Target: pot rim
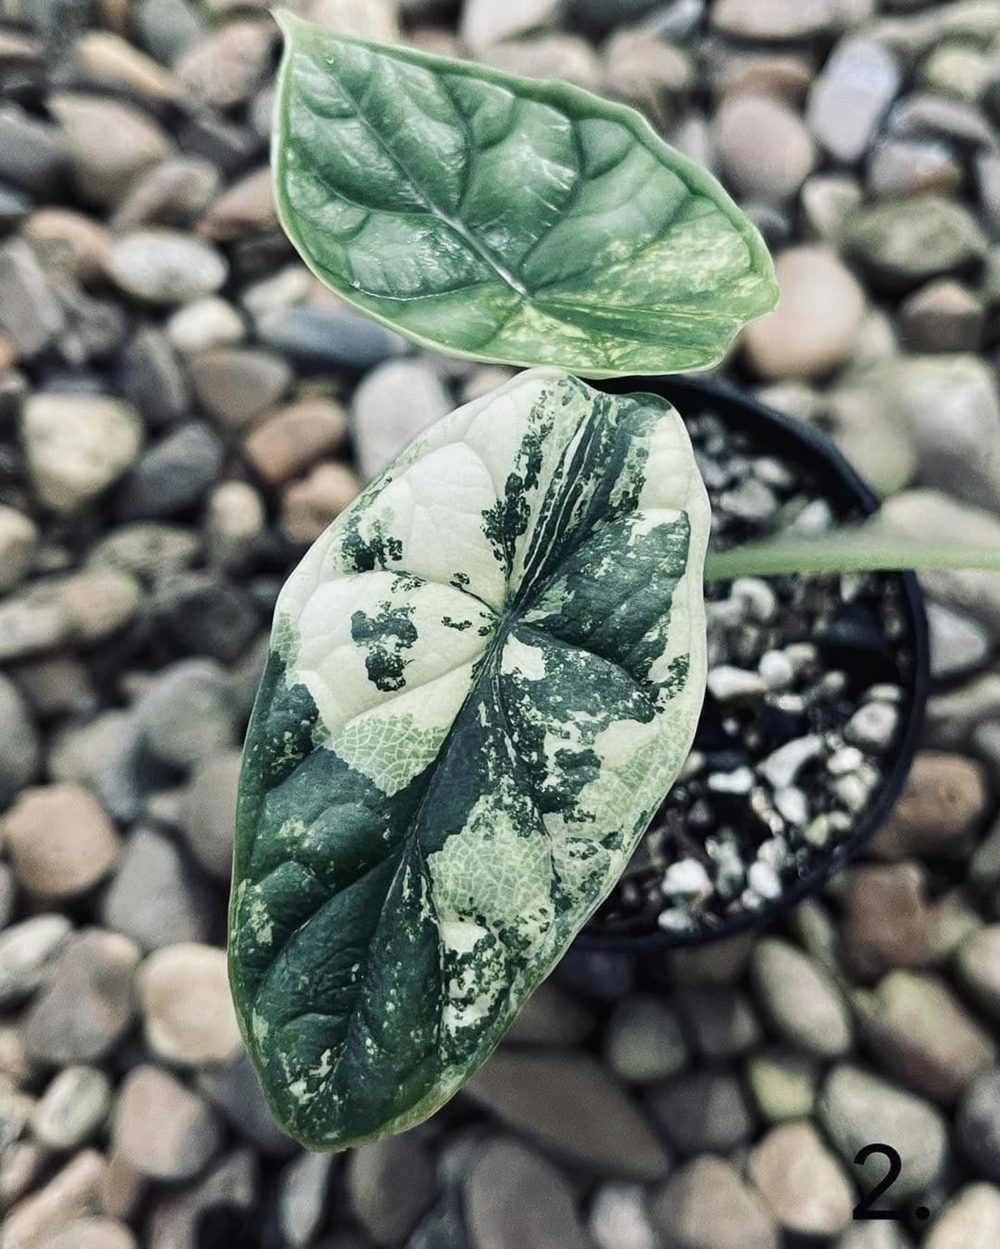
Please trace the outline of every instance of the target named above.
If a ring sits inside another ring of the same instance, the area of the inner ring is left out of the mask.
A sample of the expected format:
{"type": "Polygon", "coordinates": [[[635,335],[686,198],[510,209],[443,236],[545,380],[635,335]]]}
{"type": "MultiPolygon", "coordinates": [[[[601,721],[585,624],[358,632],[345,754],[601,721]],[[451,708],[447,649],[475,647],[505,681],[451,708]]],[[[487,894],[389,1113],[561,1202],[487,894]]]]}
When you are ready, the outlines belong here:
{"type": "MultiPolygon", "coordinates": [[[[764,927],[798,904],[819,892],[832,876],[857,857],[885,821],[902,792],[921,740],[931,683],[928,626],[923,592],[915,572],[886,573],[899,583],[910,629],[914,663],[911,680],[904,690],[905,727],[887,759],[874,799],[866,808],[850,836],[824,852],[817,853],[810,871],[777,899],[758,910],[739,912],[710,930],[687,933],[604,933],[584,926],[570,948],[591,953],[617,953],[646,954],[706,944],[764,927]]],[[[782,445],[782,451],[800,462],[822,480],[834,485],[835,502],[854,506],[870,517],[880,509],[881,499],[822,431],[759,402],[731,383],[717,379],[670,376],[621,378],[594,383],[599,388],[615,393],[651,393],[667,399],[684,417],[686,400],[703,407],[710,403],[725,422],[736,413],[735,425],[758,430],[782,445]]]]}

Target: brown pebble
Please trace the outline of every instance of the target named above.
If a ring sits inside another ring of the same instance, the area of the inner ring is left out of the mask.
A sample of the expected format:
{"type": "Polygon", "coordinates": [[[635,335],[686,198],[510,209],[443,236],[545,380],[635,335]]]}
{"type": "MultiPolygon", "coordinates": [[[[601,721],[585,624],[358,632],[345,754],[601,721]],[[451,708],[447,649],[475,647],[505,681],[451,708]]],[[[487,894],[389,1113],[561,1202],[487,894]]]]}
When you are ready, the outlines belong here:
{"type": "Polygon", "coordinates": [[[969,849],[971,840],[985,814],[988,801],[988,791],[985,770],[977,761],[959,755],[933,751],[922,751],[917,755],[907,784],[888,821],[872,840],[871,853],[881,859],[892,860],[929,855],[960,857],[969,849]]]}
{"type": "Polygon", "coordinates": [[[848,877],[842,935],[846,957],[857,974],[865,978],[874,978],[889,969],[900,967],[919,967],[925,965],[930,956],[933,914],[924,896],[925,874],[916,863],[904,862],[890,866],[864,865],[851,870],[848,877]]]}
{"type": "Polygon", "coordinates": [[[97,1212],[99,1188],[105,1168],[105,1159],[94,1150],[85,1150],[77,1155],[44,1186],[23,1199],[9,1212],[3,1224],[2,1249],[39,1249],[39,1244],[62,1230],[74,1221],[97,1212]]]}
{"type": "Polygon", "coordinates": [[[61,1230],[38,1245],[36,1249],[138,1249],[138,1242],[129,1228],[118,1221],[101,1217],[92,1217],[73,1221],[61,1230]]]}
{"type": "Polygon", "coordinates": [[[348,426],[345,410],[335,402],[316,399],[302,401],[281,409],[265,419],[247,438],[244,448],[245,455],[252,468],[263,481],[272,486],[279,485],[302,474],[325,455],[343,449],[347,439],[348,426]]]}
{"type": "Polygon", "coordinates": [[[361,490],[361,483],[355,472],[348,465],[328,460],[318,465],[305,479],[289,484],[283,493],[282,502],[281,530],[289,540],[299,543],[313,542],[326,528],[353,500],[361,490]]]}
{"type": "Polygon", "coordinates": [[[219,1126],[212,1111],[200,1098],[165,1071],[150,1065],[141,1065],[130,1070],[121,1088],[112,1133],[115,1151],[139,1172],[154,1179],[169,1180],[191,1179],[203,1169],[217,1149],[220,1138],[219,1126]]]}
{"type": "Polygon", "coordinates": [[[2,831],[10,849],[18,882],[29,892],[55,898],[71,897],[86,892],[107,874],[119,854],[120,840],[116,829],[96,799],[87,789],[71,784],[57,784],[25,790],[4,819],[2,831]]]}

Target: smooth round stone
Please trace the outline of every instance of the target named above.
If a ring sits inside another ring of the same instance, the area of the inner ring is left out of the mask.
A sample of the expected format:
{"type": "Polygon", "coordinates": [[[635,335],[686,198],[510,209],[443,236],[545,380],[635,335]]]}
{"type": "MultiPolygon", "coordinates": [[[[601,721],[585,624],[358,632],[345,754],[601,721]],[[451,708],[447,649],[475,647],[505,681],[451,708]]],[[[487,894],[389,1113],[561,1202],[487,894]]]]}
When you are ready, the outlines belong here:
{"type": "Polygon", "coordinates": [[[350,1202],[359,1224],[378,1246],[404,1243],[416,1224],[434,1200],[435,1186],[433,1165],[427,1150],[411,1134],[395,1137],[364,1145],[351,1152],[347,1165],[346,1183],[350,1202]]]}
{"type": "Polygon", "coordinates": [[[289,483],[282,492],[280,529],[283,535],[292,542],[302,544],[310,543],[320,536],[333,520],[352,503],[362,489],[362,483],[352,467],[337,461],[327,461],[318,465],[303,479],[289,483]]]}
{"type": "Polygon", "coordinates": [[[87,891],[107,874],[118,855],[119,839],[116,829],[94,796],[82,787],[66,784],[41,787],[25,791],[3,820],[3,833],[13,858],[15,872],[21,885],[32,893],[55,898],[73,897],[87,891]]]}
{"type": "Polygon", "coordinates": [[[606,1183],[598,1190],[590,1207],[588,1227],[596,1249],[658,1249],[659,1241],[651,1221],[646,1194],[640,1186],[617,1183],[606,1183]]]}
{"type": "Polygon", "coordinates": [[[666,1084],[657,1086],[650,1092],[648,1101],[651,1113],[669,1142],[681,1155],[690,1156],[705,1153],[728,1154],[747,1142],[753,1134],[754,1119],[739,1079],[727,1068],[701,1068],[678,1076],[666,1084]]]}
{"type": "Polygon", "coordinates": [[[203,760],[215,758],[236,742],[236,713],[226,680],[226,674],[222,666],[210,659],[189,659],[177,662],[164,669],[153,678],[136,704],[136,713],[148,749],[159,760],[176,769],[188,771],[203,760]]]}
{"type": "Polygon", "coordinates": [[[966,1185],[941,1212],[924,1243],[924,1249],[984,1249],[1000,1243],[1000,1189],[989,1184],[980,1183],[966,1185]]]}
{"type": "Polygon", "coordinates": [[[318,461],[331,453],[344,450],[348,433],[347,414],[339,404],[330,400],[307,399],[280,409],[266,418],[249,434],[244,445],[244,454],[257,476],[267,485],[276,486],[301,475],[318,461]]]}
{"type": "Polygon", "coordinates": [[[224,284],[228,273],[228,265],[220,253],[210,245],[192,236],[175,231],[151,228],[128,234],[112,245],[108,263],[109,276],[121,290],[137,299],[153,304],[179,304],[214,293],[224,284]]]}
{"type": "Polygon", "coordinates": [[[811,1117],[815,1103],[818,1068],[816,1061],[800,1054],[775,1050],[768,1050],[750,1057],[745,1067],[746,1079],[758,1111],[767,1121],[777,1123],[811,1117]]]}
{"type": "Polygon", "coordinates": [[[816,151],[812,138],[798,114],[780,102],[766,96],[746,95],[724,100],[715,118],[714,137],[724,176],[728,184],[745,198],[770,203],[780,203],[794,196],[816,164],[816,151]]]}
{"type": "Polygon", "coordinates": [[[118,1155],[141,1175],[167,1181],[191,1179],[203,1169],[216,1151],[220,1140],[219,1126],[211,1110],[201,1099],[165,1071],[150,1065],[139,1065],[130,1071],[121,1087],[112,1132],[113,1146],[118,1155]]]}
{"type": "Polygon", "coordinates": [[[160,519],[182,515],[200,503],[222,471],[224,448],[219,438],[209,426],[201,422],[191,421],[168,435],[145,452],[124,480],[117,494],[117,513],[122,520],[160,519]]]}
{"type": "Polygon", "coordinates": [[[865,310],[865,295],[859,283],[833,252],[821,247],[802,246],[788,249],[778,258],[776,270],[780,291],[780,303],[775,311],[747,326],[743,338],[747,361],[756,374],[765,379],[796,378],[808,380],[824,376],[849,361],[856,343],[865,310]]]}
{"type": "Polygon", "coordinates": [[[833,21],[835,10],[830,0],[719,0],[712,8],[711,19],[714,28],[727,35],[741,39],[767,41],[796,41],[825,33],[833,21]]]}
{"type": "Polygon", "coordinates": [[[843,237],[846,253],[861,264],[875,281],[888,290],[909,290],[932,278],[963,271],[980,262],[986,250],[987,240],[977,222],[964,206],[937,195],[922,195],[909,200],[892,200],[861,208],[848,220],[843,237]]]}
{"type": "Polygon", "coordinates": [[[39,497],[44,505],[61,514],[75,514],[97,498],[127,470],[138,455],[142,440],[142,423],[134,409],[121,401],[94,395],[39,393],[27,399],[23,412],[21,430],[28,466],[39,497]]]}
{"type": "Polygon", "coordinates": [[[981,1010],[995,1020],[1000,1022],[1000,925],[995,924],[980,929],[959,951],[956,960],[956,969],[961,986],[981,1010]]]}
{"type": "Polygon", "coordinates": [[[231,873],[232,848],[237,786],[242,758],[238,751],[226,751],[207,759],[195,771],[182,800],[181,813],[182,826],[192,854],[206,871],[227,883],[231,873]]]}
{"type": "Polygon", "coordinates": [[[75,1149],[88,1140],[97,1132],[107,1117],[111,1102],[111,1085],[107,1076],[97,1068],[79,1065],[65,1068],[49,1084],[36,1106],[31,1122],[33,1134],[44,1146],[57,1151],[75,1149]]]}
{"type": "Polygon", "coordinates": [[[177,351],[185,355],[212,348],[234,346],[246,336],[246,326],[238,311],[224,299],[210,295],[186,304],[171,315],[166,324],[165,330],[168,340],[177,351]]]}
{"type": "Polygon", "coordinates": [[[266,529],[267,517],[262,496],[250,483],[230,479],[220,484],[210,495],[204,518],[205,546],[210,565],[226,568],[238,568],[245,563],[253,548],[255,542],[266,529]]]}
{"type": "Polygon", "coordinates": [[[605,1053],[608,1064],[620,1077],[630,1083],[646,1084],[675,1075],[687,1064],[688,1052],[677,1014],[658,997],[647,995],[633,995],[624,999],[615,1009],[608,1026],[605,1045],[605,1053]]]}
{"type": "Polygon", "coordinates": [[[106,97],[71,93],[61,93],[48,97],[47,106],[59,123],[75,182],[85,200],[110,207],[117,204],[138,175],[173,154],[173,143],[162,128],[141,108],[106,97]]]}
{"type": "Polygon", "coordinates": [[[773,1129],[750,1153],[747,1174],[761,1193],[778,1222],[792,1235],[833,1237],[847,1228],[851,1221],[854,1203],[853,1190],[840,1163],[826,1147],[811,1123],[791,1123],[773,1129]]]}
{"type": "Polygon", "coordinates": [[[52,913],[31,916],[5,928],[0,935],[0,1006],[7,1007],[34,992],[44,981],[50,959],[72,930],[71,922],[64,915],[52,913]]]}
{"type": "Polygon", "coordinates": [[[900,88],[902,73],[898,58],[881,42],[862,35],[840,40],[811,90],[808,112],[809,126],[823,146],[835,159],[844,164],[851,164],[860,159],[868,148],[882,118],[900,88]]]}
{"type": "MultiPolygon", "coordinates": [[[[844,1064],[834,1068],[822,1088],[818,1104],[819,1120],[846,1165],[853,1167],[856,1154],[865,1146],[877,1141],[888,1141],[900,1152],[903,1171],[886,1198],[889,1203],[898,1203],[930,1189],[940,1179],[947,1159],[948,1135],[944,1119],[934,1107],[909,1093],[854,1066],[844,1064]]],[[[884,1159],[872,1158],[863,1167],[863,1179],[869,1189],[884,1175],[884,1159]]]]}
{"type": "Polygon", "coordinates": [[[720,1158],[705,1156],[692,1162],[666,1182],[652,1197],[651,1206],[653,1222],[666,1243],[677,1249],[779,1249],[779,1230],[763,1198],[749,1185],[745,1183],[734,1166],[720,1158]]]}
{"type": "Polygon", "coordinates": [[[185,943],[164,948],[150,955],[140,968],[138,984],[147,1043],[157,1056],[169,1062],[195,1066],[224,1063],[234,1058],[240,1049],[240,1035],[229,992],[225,951],[207,945],[185,943]]]}
{"type": "Polygon", "coordinates": [[[788,943],[776,938],[766,938],[756,946],[751,963],[753,983],[762,1009],[775,1029],[792,1048],[822,1058],[833,1058],[847,1053],[851,1048],[852,1030],[848,1008],[838,988],[826,971],[806,955],[788,943]]]}
{"type": "Polygon", "coordinates": [[[24,579],[32,567],[38,545],[38,529],[34,522],[22,512],[12,507],[0,505],[0,594],[8,592],[24,579]]]}
{"type": "Polygon", "coordinates": [[[40,746],[38,733],[29,706],[15,685],[0,673],[0,803],[5,804],[13,800],[21,789],[35,778],[40,759],[40,746]]]}
{"type": "Polygon", "coordinates": [[[185,861],[180,852],[170,840],[148,829],[139,828],[130,834],[125,843],[118,869],[103,897],[101,915],[108,926],[137,942],[143,949],[150,950],[183,942],[204,940],[208,934],[211,916],[210,900],[203,882],[185,861]]]}
{"type": "Polygon", "coordinates": [[[233,347],[213,349],[197,353],[188,359],[190,374],[198,398],[203,408],[224,428],[237,430],[246,428],[280,401],[292,382],[292,371],[286,359],[269,352],[233,347]]]}

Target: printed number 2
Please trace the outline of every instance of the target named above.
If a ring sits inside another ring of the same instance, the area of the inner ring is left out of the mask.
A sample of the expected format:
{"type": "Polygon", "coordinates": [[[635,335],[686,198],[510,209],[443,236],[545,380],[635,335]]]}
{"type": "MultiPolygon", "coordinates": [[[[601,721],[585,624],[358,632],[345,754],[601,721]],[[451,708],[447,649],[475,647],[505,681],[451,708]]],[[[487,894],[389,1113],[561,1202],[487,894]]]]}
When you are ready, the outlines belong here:
{"type": "Polygon", "coordinates": [[[862,1166],[873,1155],[880,1154],[884,1156],[888,1163],[887,1173],[862,1199],[853,1211],[853,1220],[895,1220],[899,1218],[898,1212],[888,1210],[877,1210],[870,1208],[883,1194],[887,1192],[900,1176],[902,1167],[900,1155],[893,1147],[880,1143],[864,1146],[854,1158],[855,1165],[862,1166]]]}

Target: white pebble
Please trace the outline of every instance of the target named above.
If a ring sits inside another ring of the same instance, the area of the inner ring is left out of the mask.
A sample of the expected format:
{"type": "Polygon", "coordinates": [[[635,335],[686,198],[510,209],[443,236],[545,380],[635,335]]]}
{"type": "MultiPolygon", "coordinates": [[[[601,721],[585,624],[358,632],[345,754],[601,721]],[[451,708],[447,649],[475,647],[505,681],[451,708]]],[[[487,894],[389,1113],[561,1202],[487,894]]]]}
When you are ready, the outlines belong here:
{"type": "Polygon", "coordinates": [[[831,507],[825,499],[816,499],[806,505],[789,528],[800,535],[816,535],[828,532],[834,526],[834,519],[831,507]]]}
{"type": "Polygon", "coordinates": [[[796,787],[790,787],[776,791],[774,797],[775,806],[784,819],[796,827],[801,827],[807,822],[809,813],[807,799],[802,790],[796,787]]]}
{"type": "Polygon", "coordinates": [[[765,899],[771,900],[780,897],[782,890],[780,878],[774,868],[768,864],[758,861],[751,866],[748,873],[748,882],[751,889],[765,899]]]}
{"type": "Polygon", "coordinates": [[[855,745],[878,751],[885,750],[890,744],[895,734],[899,718],[898,708],[888,703],[873,700],[865,704],[854,713],[845,729],[845,738],[855,745]]]}
{"type": "Polygon", "coordinates": [[[784,654],[791,664],[795,675],[803,675],[814,669],[818,663],[819,653],[815,644],[808,642],[789,643],[784,649],[784,654]]]}
{"type": "Polygon", "coordinates": [[[767,691],[764,682],[757,674],[729,665],[720,665],[709,672],[707,680],[708,687],[713,696],[720,702],[738,699],[757,697],[767,691]]]}
{"type": "Polygon", "coordinates": [[[759,578],[743,577],[734,581],[729,595],[732,599],[743,605],[746,613],[752,620],[766,623],[774,618],[778,604],[776,594],[767,581],[759,578]]]}
{"type": "Polygon", "coordinates": [[[660,913],[657,918],[658,927],[666,931],[676,933],[681,933],[693,930],[694,924],[692,919],[688,912],[682,908],[675,907],[660,913]]]}
{"type": "Polygon", "coordinates": [[[754,783],[754,775],[750,767],[741,767],[729,772],[721,772],[710,775],[707,782],[708,789],[714,792],[740,795],[749,793],[754,783]]]}
{"type": "Polygon", "coordinates": [[[798,774],[805,765],[823,752],[824,746],[822,738],[814,734],[788,742],[766,758],[759,769],[775,790],[785,789],[793,785],[798,774]]]}
{"type": "Polygon", "coordinates": [[[795,669],[791,660],[785,652],[771,649],[763,654],[758,664],[758,673],[769,690],[782,690],[791,685],[795,677],[795,669]]]}
{"type": "Polygon", "coordinates": [[[671,865],[664,875],[661,885],[662,892],[667,896],[698,896],[711,890],[711,882],[705,867],[695,858],[686,858],[671,865]]]}

